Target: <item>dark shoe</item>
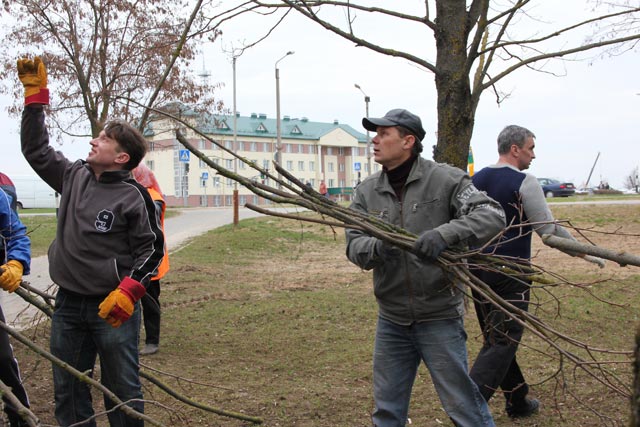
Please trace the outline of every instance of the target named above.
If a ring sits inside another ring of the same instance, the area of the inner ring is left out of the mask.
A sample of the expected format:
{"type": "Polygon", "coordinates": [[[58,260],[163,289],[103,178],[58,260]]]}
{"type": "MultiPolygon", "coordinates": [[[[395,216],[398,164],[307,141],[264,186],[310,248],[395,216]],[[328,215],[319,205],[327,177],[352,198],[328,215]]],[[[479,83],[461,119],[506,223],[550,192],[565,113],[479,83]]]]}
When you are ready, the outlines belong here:
{"type": "Polygon", "coordinates": [[[139,354],[144,356],[145,355],[150,355],[154,354],[158,352],[159,348],[157,344],[146,344],[143,349],[140,350],[139,354]]]}
{"type": "Polygon", "coordinates": [[[525,398],[523,402],[516,404],[507,404],[506,411],[508,416],[512,418],[523,418],[528,417],[538,412],[540,404],[539,400],[533,399],[525,398]]]}

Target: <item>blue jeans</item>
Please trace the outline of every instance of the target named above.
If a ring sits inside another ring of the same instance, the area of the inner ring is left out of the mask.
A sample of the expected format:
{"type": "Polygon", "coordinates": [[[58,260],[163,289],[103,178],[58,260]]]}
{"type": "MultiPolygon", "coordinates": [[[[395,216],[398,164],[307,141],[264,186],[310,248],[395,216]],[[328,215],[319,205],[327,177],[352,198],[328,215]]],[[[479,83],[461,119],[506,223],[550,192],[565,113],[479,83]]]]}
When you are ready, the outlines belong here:
{"type": "MultiPolygon", "coordinates": [[[[50,347],[52,354],[81,372],[93,372],[97,354],[100,358],[101,382],[121,400],[125,402],[135,399],[127,404],[139,412],[143,412],[144,408],[138,368],[138,350],[140,323],[140,309],[137,303],[133,315],[118,328],[114,328],[98,315],[98,306],[104,298],[73,295],[60,289],[57,295],[51,330],[50,347]]],[[[54,364],[53,371],[55,402],[55,416],[61,427],[90,419],[94,414],[89,386],[58,366],[54,364]]],[[[108,413],[110,427],[143,427],[144,422],[127,416],[121,411],[116,409],[108,413]]],[[[105,406],[108,411],[114,407],[114,403],[104,395],[105,406]]],[[[83,426],[95,427],[97,423],[93,420],[83,426]]]]}
{"type": "Polygon", "coordinates": [[[404,427],[407,421],[411,392],[420,362],[424,361],[429,371],[437,393],[446,412],[456,426],[465,427],[495,426],[486,402],[468,373],[466,337],[462,318],[458,318],[414,323],[405,327],[379,317],[376,332],[373,368],[373,389],[375,406],[372,418],[375,427],[404,427]]]}

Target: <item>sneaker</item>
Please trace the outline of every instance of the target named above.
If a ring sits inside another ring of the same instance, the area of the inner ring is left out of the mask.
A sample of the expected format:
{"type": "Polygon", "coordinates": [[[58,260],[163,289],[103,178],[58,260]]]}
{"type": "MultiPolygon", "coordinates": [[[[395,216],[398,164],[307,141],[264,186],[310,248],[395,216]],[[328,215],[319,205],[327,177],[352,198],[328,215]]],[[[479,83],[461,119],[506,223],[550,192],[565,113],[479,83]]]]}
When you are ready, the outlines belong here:
{"type": "Polygon", "coordinates": [[[512,418],[523,418],[528,417],[538,412],[540,404],[539,400],[532,398],[534,399],[525,398],[524,402],[516,405],[508,404],[506,408],[507,415],[512,418]]]}
{"type": "Polygon", "coordinates": [[[140,350],[139,354],[144,356],[145,355],[150,355],[154,354],[158,352],[159,348],[157,344],[147,344],[140,350]]]}

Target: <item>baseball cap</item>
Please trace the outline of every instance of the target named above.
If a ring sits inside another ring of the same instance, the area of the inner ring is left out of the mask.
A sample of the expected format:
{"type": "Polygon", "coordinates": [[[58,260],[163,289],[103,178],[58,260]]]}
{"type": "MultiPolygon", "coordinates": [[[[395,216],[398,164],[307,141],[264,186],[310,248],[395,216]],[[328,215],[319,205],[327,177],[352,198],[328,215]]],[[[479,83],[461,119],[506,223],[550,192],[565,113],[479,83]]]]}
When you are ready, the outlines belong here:
{"type": "Polygon", "coordinates": [[[375,132],[378,126],[384,127],[401,126],[407,129],[421,141],[424,139],[426,133],[422,126],[421,119],[416,115],[405,109],[392,109],[381,118],[362,118],[362,124],[365,129],[375,132]]]}

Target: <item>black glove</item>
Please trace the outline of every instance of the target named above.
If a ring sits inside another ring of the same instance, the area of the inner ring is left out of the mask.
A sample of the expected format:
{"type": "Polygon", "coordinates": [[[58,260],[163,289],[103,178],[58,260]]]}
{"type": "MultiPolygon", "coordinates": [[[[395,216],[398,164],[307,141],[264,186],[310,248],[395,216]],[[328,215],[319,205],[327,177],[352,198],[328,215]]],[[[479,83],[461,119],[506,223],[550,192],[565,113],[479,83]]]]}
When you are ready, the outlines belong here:
{"type": "Polygon", "coordinates": [[[383,260],[393,258],[400,256],[402,250],[396,246],[390,244],[383,240],[378,239],[375,244],[375,252],[377,256],[383,260]]]}
{"type": "Polygon", "coordinates": [[[417,239],[413,247],[419,257],[432,261],[435,261],[438,257],[448,246],[448,245],[439,232],[435,230],[430,230],[421,234],[417,239]]]}

